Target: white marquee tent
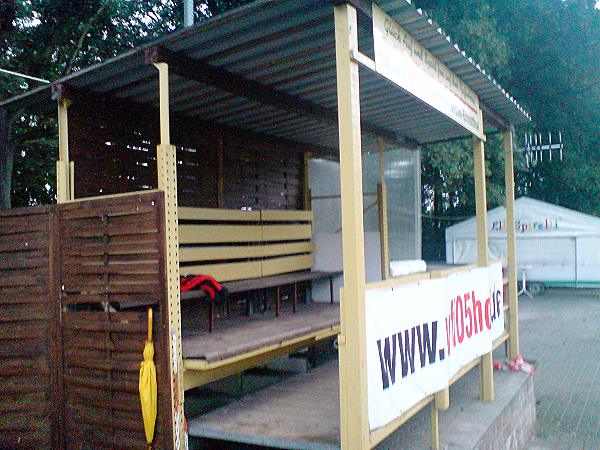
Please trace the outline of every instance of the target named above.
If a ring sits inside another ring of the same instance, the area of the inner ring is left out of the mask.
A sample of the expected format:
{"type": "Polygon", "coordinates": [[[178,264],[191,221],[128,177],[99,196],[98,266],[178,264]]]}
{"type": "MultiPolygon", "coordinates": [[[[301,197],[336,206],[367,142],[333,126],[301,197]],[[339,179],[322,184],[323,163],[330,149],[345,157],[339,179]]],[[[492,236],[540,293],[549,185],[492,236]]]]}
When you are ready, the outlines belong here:
{"type": "MultiPolygon", "coordinates": [[[[528,280],[542,281],[548,284],[571,284],[584,285],[600,283],[600,218],[527,197],[520,197],[515,202],[515,226],[517,234],[517,258],[519,277],[525,271],[528,280]]],[[[473,217],[446,228],[446,259],[448,263],[456,264],[471,263],[477,261],[476,221],[473,217]]],[[[498,207],[488,211],[489,248],[491,258],[505,258],[507,253],[506,240],[506,211],[504,207],[498,207]]]]}

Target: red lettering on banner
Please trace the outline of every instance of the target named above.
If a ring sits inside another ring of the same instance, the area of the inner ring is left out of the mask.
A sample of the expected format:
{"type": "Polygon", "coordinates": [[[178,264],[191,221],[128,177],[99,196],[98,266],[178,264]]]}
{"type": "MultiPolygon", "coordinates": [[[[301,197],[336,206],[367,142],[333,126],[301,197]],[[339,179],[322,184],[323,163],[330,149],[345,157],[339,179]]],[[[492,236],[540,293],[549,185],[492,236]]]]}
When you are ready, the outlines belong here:
{"type": "Polygon", "coordinates": [[[480,301],[476,299],[474,290],[472,291],[471,296],[473,304],[474,326],[474,333],[477,333],[483,330],[482,306],[480,301]]]}
{"type": "Polygon", "coordinates": [[[455,313],[455,309],[454,300],[452,300],[451,303],[451,324],[452,332],[451,332],[453,345],[455,348],[456,344],[456,328],[455,313]]]}
{"type": "Polygon", "coordinates": [[[473,319],[471,309],[469,306],[469,301],[471,297],[469,293],[465,293],[464,296],[465,316],[468,322],[465,326],[465,331],[468,338],[472,337],[473,328],[472,330],[473,324],[473,319]]]}
{"type": "Polygon", "coordinates": [[[464,338],[464,316],[463,301],[460,295],[456,299],[456,313],[457,335],[459,344],[463,342],[464,338]],[[460,317],[460,323],[458,322],[460,317]]]}
{"type": "Polygon", "coordinates": [[[489,296],[486,300],[485,305],[485,314],[486,328],[491,329],[491,302],[489,296]]]}

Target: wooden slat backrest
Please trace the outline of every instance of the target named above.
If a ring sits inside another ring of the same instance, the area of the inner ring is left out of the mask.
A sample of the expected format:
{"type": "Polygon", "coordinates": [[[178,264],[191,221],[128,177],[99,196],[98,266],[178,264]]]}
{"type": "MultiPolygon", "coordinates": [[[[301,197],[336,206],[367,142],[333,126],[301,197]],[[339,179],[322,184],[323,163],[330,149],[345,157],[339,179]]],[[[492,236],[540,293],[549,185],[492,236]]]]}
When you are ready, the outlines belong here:
{"type": "Polygon", "coordinates": [[[240,210],[180,207],[179,212],[180,270],[181,275],[208,274],[223,282],[253,278],[310,269],[312,265],[312,256],[313,246],[311,240],[312,211],[290,210],[240,210]]]}
{"type": "Polygon", "coordinates": [[[261,210],[261,220],[263,236],[263,243],[265,247],[269,246],[277,250],[270,253],[268,258],[262,260],[262,276],[268,276],[311,269],[313,261],[312,252],[312,211],[288,210],[261,210]],[[283,245],[277,246],[278,242],[291,242],[295,245],[309,245],[309,251],[301,253],[283,245]]]}

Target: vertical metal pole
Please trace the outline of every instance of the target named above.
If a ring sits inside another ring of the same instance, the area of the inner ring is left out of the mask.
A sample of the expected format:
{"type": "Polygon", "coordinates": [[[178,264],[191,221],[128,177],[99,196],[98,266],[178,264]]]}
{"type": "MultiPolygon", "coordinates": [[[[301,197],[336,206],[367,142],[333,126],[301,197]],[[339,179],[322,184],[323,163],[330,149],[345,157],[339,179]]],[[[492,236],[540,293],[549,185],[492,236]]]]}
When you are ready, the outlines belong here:
{"type": "Polygon", "coordinates": [[[68,139],[68,118],[67,111],[69,104],[68,100],[58,100],[58,126],[59,148],[59,159],[56,164],[57,192],[57,203],[63,203],[71,199],[70,166],[69,162],[68,139]]]}
{"type": "MultiPolygon", "coordinates": [[[[476,212],[477,234],[478,260],[479,266],[485,266],[489,265],[488,250],[487,206],[486,187],[485,154],[483,141],[477,137],[473,137],[473,152],[475,183],[476,212]]],[[[480,396],[482,400],[490,401],[494,400],[493,370],[493,360],[491,352],[481,356],[480,371],[480,396]]]]}
{"type": "Polygon", "coordinates": [[[341,333],[338,339],[339,347],[341,448],[346,449],[369,449],[369,437],[366,359],[366,341],[364,300],[365,284],[362,172],[359,83],[358,64],[350,59],[351,50],[358,50],[357,23],[357,14],[355,8],[346,4],[335,6],[336,57],[340,156],[344,286],[341,295],[341,333]]]}
{"type": "Polygon", "coordinates": [[[519,335],[518,312],[517,262],[516,251],[516,242],[515,219],[514,203],[515,199],[514,188],[513,134],[511,130],[503,132],[503,144],[505,167],[506,213],[508,268],[507,266],[508,278],[509,325],[509,356],[512,360],[519,352],[519,335]]]}
{"type": "Polygon", "coordinates": [[[170,142],[169,109],[169,78],[168,65],[164,63],[155,63],[159,73],[160,113],[160,128],[161,142],[157,147],[158,188],[164,192],[165,198],[165,228],[167,288],[168,296],[169,338],[169,359],[171,378],[171,384],[170,388],[171,396],[173,432],[173,445],[176,450],[187,448],[187,439],[184,433],[184,399],[183,366],[181,343],[181,321],[179,279],[179,255],[178,232],[177,199],[177,172],[176,149],[170,142]]]}
{"type": "MultiPolygon", "coordinates": [[[[193,26],[194,22],[194,0],[184,0],[184,27],[189,27],[193,26]]],[[[213,14],[215,13],[214,11],[213,14]]]]}
{"type": "Polygon", "coordinates": [[[389,249],[388,220],[387,197],[387,190],[385,178],[385,153],[384,155],[385,145],[383,139],[379,139],[379,146],[380,168],[380,183],[378,184],[377,191],[379,218],[380,243],[381,255],[381,275],[383,280],[388,279],[389,277],[390,266],[389,249]]]}

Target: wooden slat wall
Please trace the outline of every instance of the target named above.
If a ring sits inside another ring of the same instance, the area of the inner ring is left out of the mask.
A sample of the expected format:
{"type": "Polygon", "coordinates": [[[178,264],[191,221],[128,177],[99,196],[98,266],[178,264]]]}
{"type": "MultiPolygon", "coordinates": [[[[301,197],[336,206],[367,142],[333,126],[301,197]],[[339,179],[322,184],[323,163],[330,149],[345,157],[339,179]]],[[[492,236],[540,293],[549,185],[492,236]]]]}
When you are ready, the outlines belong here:
{"type": "Polygon", "coordinates": [[[144,194],[59,205],[61,269],[61,299],[64,310],[63,321],[63,358],[65,419],[64,424],[67,448],[145,448],[145,438],[139,402],[138,385],[139,370],[146,336],[146,307],[135,312],[122,309],[142,303],[155,306],[154,341],[158,383],[159,410],[155,439],[155,448],[169,448],[172,444],[170,433],[170,400],[166,327],[166,314],[164,296],[164,256],[162,236],[162,192],[144,194]]]}
{"type": "MultiPolygon", "coordinates": [[[[66,448],[72,449],[103,448],[146,448],[138,388],[139,373],[146,334],[146,312],[70,311],[63,316],[64,363],[64,395],[66,448]]],[[[164,414],[164,397],[170,394],[167,386],[168,374],[164,373],[167,367],[163,362],[165,348],[162,333],[156,331],[153,336],[158,383],[159,412],[155,429],[155,448],[167,448],[171,445],[165,438],[165,430],[170,424],[169,414],[164,414]]],[[[154,330],[160,331],[160,320],[154,319],[154,330]]]]}
{"type": "Polygon", "coordinates": [[[56,353],[52,351],[56,342],[53,325],[57,322],[58,307],[49,294],[51,284],[49,268],[50,242],[50,207],[38,207],[15,210],[0,211],[0,448],[55,448],[57,438],[56,429],[53,425],[56,419],[56,407],[53,396],[57,370],[56,353]]]}
{"type": "MultiPolygon", "coordinates": [[[[172,142],[177,145],[178,167],[178,198],[180,206],[209,207],[218,207],[218,148],[223,147],[223,191],[224,204],[220,207],[235,208],[246,207],[280,209],[301,209],[303,198],[303,154],[296,149],[280,144],[265,142],[249,136],[241,136],[225,127],[211,129],[190,123],[172,122],[172,142]]],[[[75,164],[75,196],[78,198],[156,188],[156,149],[159,127],[155,117],[138,116],[134,110],[125,112],[100,103],[94,112],[75,103],[69,109],[69,141],[71,157],[75,164]]]]}
{"type": "Polygon", "coordinates": [[[131,302],[143,302],[149,304],[158,304],[161,292],[159,223],[157,206],[160,196],[156,194],[145,194],[88,202],[79,202],[60,206],[61,279],[63,305],[86,303],[115,302],[126,305],[131,302]]]}
{"type": "Polygon", "coordinates": [[[224,149],[224,173],[225,203],[224,207],[229,208],[251,207],[257,209],[301,209],[303,198],[303,156],[292,149],[267,143],[244,139],[236,136],[226,136],[223,141],[224,149]]]}
{"type": "Polygon", "coordinates": [[[163,193],[154,191],[142,194],[84,201],[53,206],[0,211],[0,448],[147,448],[139,403],[138,384],[139,369],[146,337],[146,305],[153,305],[155,310],[153,334],[158,381],[158,415],[154,448],[172,448],[172,441],[167,332],[168,317],[165,305],[164,243],[161,236],[164,222],[163,193]]]}

